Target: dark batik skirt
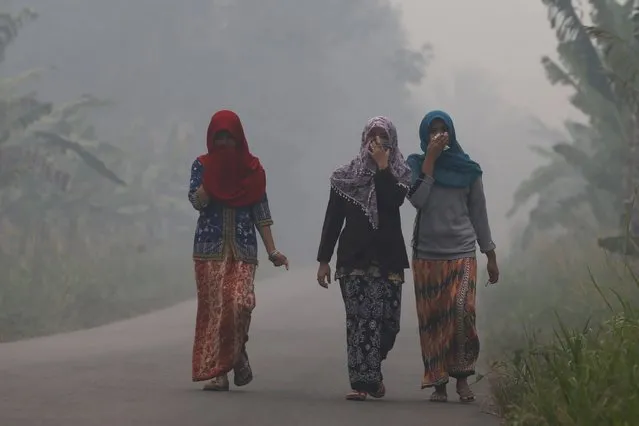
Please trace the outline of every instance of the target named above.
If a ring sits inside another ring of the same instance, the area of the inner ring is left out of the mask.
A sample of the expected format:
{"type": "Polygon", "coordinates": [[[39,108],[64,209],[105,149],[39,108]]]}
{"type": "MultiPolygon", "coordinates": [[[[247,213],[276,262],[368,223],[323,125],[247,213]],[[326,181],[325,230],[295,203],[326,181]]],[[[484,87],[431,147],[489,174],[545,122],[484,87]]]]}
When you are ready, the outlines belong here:
{"type": "Polygon", "coordinates": [[[340,285],[346,311],[347,347],[347,362],[351,389],[363,392],[376,392],[383,379],[381,365],[394,345],[396,337],[400,329],[402,283],[383,277],[374,277],[362,275],[347,275],[339,278],[340,285]]]}

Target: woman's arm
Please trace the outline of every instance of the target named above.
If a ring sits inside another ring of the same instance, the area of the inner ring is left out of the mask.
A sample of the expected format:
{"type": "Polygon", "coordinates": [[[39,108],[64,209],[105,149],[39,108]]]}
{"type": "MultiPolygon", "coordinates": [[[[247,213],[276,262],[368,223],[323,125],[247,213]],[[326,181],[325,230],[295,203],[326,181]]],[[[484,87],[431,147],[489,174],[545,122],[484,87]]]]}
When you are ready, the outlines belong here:
{"type": "Polygon", "coordinates": [[[426,206],[432,187],[434,183],[434,179],[430,175],[422,174],[420,176],[412,186],[407,195],[407,197],[411,204],[418,210],[423,208],[426,206]]]}
{"type": "Polygon", "coordinates": [[[475,180],[471,187],[468,201],[469,213],[471,222],[475,230],[479,247],[481,252],[487,254],[488,258],[494,257],[494,251],[496,246],[492,239],[489,223],[485,195],[481,177],[475,180]]]}
{"type": "Polygon", "coordinates": [[[403,204],[408,191],[408,189],[400,184],[389,168],[388,168],[378,170],[374,177],[374,182],[377,194],[377,200],[379,205],[391,209],[397,209],[403,204]]]}
{"type": "Polygon", "coordinates": [[[262,239],[265,249],[270,256],[276,249],[271,229],[273,222],[267,195],[265,194],[261,202],[252,206],[252,214],[255,225],[262,239]]]}
{"type": "Polygon", "coordinates": [[[260,235],[270,261],[277,267],[284,266],[288,269],[288,261],[285,255],[278,251],[275,244],[271,227],[273,223],[272,219],[267,195],[265,194],[262,201],[252,207],[252,214],[255,225],[260,235]]]}
{"type": "Polygon", "coordinates": [[[324,264],[328,264],[331,260],[345,220],[345,213],[343,199],[339,196],[335,190],[331,189],[330,196],[326,211],[325,218],[322,230],[321,239],[318,251],[317,261],[324,264]]]}
{"type": "Polygon", "coordinates": [[[204,190],[202,185],[203,165],[197,158],[192,165],[188,197],[191,204],[196,210],[201,211],[208,207],[210,199],[204,190]]]}

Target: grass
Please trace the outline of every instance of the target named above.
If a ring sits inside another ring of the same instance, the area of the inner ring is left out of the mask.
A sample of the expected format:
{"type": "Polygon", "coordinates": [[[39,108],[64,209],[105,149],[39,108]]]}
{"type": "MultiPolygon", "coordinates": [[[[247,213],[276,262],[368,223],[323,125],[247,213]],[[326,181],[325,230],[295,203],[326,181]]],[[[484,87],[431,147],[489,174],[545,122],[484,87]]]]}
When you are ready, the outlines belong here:
{"type": "Polygon", "coordinates": [[[588,245],[582,241],[567,238],[537,244],[520,255],[504,259],[501,263],[500,285],[482,290],[478,296],[478,325],[484,345],[483,355],[494,358],[505,352],[516,350],[527,345],[529,335],[535,335],[540,341],[553,337],[558,315],[565,327],[579,329],[588,321],[597,324],[607,320],[611,314],[608,303],[612,304],[614,309],[622,309],[615,292],[630,303],[639,303],[639,292],[623,263],[609,257],[591,240],[588,245]],[[606,300],[601,296],[600,290],[607,293],[606,300]],[[599,289],[593,282],[598,283],[599,289]]]}
{"type": "MultiPolygon", "coordinates": [[[[487,316],[497,324],[492,328],[486,325],[491,340],[499,349],[492,348],[490,352],[493,358],[499,358],[489,376],[494,403],[505,424],[515,426],[628,426],[636,424],[639,417],[639,312],[636,308],[639,295],[638,281],[629,268],[604,256],[592,257],[597,252],[585,249],[586,257],[580,262],[571,262],[570,251],[562,251],[569,256],[559,257],[558,264],[568,268],[540,268],[528,270],[544,277],[565,278],[561,280],[538,281],[534,292],[525,290],[522,283],[513,284],[517,288],[507,290],[511,296],[519,289],[522,294],[508,307],[512,309],[504,320],[511,321],[517,317],[516,325],[507,327],[495,317],[509,308],[504,308],[487,316]],[[498,343],[516,336],[516,343],[498,343]],[[506,332],[500,336],[493,333],[506,332]]],[[[508,295],[492,296],[501,302],[508,295]]],[[[497,308],[497,300],[487,301],[497,308]]],[[[536,260],[545,258],[539,253],[536,260]]],[[[545,251],[544,255],[556,255],[545,251]]]]}
{"type": "Polygon", "coordinates": [[[545,344],[533,340],[526,350],[519,351],[507,361],[497,364],[491,382],[493,398],[506,424],[516,426],[573,426],[633,426],[639,416],[639,318],[634,312],[629,316],[620,313],[599,327],[580,331],[561,328],[553,341],[545,344]]]}

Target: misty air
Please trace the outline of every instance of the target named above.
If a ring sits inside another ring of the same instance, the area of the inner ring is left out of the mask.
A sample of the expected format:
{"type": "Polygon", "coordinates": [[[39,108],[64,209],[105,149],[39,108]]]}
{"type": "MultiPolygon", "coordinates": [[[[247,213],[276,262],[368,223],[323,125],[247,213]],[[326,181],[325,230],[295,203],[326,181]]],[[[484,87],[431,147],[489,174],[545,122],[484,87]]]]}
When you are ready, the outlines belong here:
{"type": "Polygon", "coordinates": [[[254,0],[0,0],[0,426],[203,425],[324,425],[587,426],[634,424],[639,414],[634,398],[639,377],[639,206],[639,0],[493,0],[486,3],[403,0],[310,1],[254,0]]]}

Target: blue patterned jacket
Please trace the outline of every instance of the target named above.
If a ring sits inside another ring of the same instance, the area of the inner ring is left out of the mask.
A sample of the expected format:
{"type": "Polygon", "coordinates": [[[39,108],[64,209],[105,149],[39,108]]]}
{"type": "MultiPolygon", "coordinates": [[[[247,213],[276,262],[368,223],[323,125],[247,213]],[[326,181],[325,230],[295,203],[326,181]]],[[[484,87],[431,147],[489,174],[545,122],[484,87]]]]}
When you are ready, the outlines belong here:
{"type": "Polygon", "coordinates": [[[205,206],[196,195],[196,191],[202,183],[203,165],[197,158],[192,165],[189,192],[189,199],[194,208],[200,212],[195,232],[193,248],[193,259],[198,260],[222,260],[227,247],[235,258],[233,259],[257,265],[257,247],[256,226],[268,226],[273,225],[267,196],[259,203],[251,206],[236,208],[229,207],[219,203],[212,202],[205,206]]]}

